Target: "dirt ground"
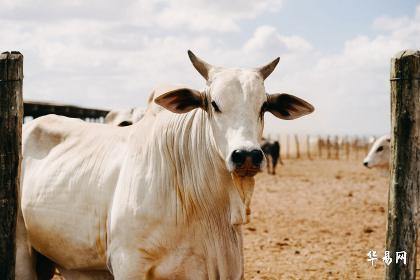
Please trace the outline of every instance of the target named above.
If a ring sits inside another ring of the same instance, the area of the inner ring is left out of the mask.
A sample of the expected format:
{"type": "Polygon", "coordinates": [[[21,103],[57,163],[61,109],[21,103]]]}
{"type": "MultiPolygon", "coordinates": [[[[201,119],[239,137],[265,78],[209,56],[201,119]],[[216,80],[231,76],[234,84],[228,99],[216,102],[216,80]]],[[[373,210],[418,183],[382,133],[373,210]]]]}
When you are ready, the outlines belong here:
{"type": "Polygon", "coordinates": [[[263,174],[257,175],[252,205],[252,220],[245,228],[245,279],[383,279],[385,266],[382,260],[385,248],[388,178],[380,176],[376,170],[370,170],[361,165],[361,161],[333,160],[290,160],[277,168],[278,173],[274,176],[263,174]],[[376,250],[379,260],[374,268],[367,260],[369,250],[376,250]]]}

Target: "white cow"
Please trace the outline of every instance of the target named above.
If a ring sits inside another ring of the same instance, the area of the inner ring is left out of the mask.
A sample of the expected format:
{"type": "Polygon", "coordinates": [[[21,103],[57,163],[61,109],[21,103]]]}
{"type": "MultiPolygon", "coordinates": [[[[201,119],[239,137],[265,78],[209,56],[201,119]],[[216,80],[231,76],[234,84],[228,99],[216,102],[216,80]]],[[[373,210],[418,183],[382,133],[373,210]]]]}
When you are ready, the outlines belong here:
{"type": "Polygon", "coordinates": [[[148,106],[146,109],[139,107],[128,109],[115,110],[111,110],[105,117],[105,122],[106,124],[110,124],[118,126],[128,126],[141,120],[144,116],[148,107],[150,106],[153,100],[155,92],[153,91],[150,95],[148,99],[148,106]]]}
{"type": "Polygon", "coordinates": [[[113,277],[120,280],[137,279],[243,279],[244,269],[242,225],[248,221],[250,212],[249,205],[254,185],[253,176],[265,166],[265,159],[257,141],[262,137],[264,112],[270,112],[279,118],[289,120],[311,113],[315,109],[308,103],[289,94],[266,94],[263,81],[274,70],[279,58],[262,68],[248,69],[226,68],[212,66],[188,52],[193,65],[207,81],[207,87],[201,91],[184,87],[155,92],[154,104],[150,105],[142,121],[127,127],[108,126],[52,115],[39,118],[24,126],[22,183],[20,193],[20,210],[17,228],[17,279],[35,279],[46,267],[50,273],[56,264],[69,279],[96,279],[113,277]]]}
{"type": "Polygon", "coordinates": [[[145,109],[141,108],[132,108],[130,109],[112,110],[106,115],[105,119],[105,123],[110,124],[112,124],[118,126],[127,126],[137,122],[141,119],[142,119],[145,113],[145,109]]]}
{"type": "Polygon", "coordinates": [[[390,135],[384,135],[376,140],[373,144],[367,155],[363,161],[364,166],[371,168],[380,168],[383,172],[388,172],[390,164],[390,135]]]}

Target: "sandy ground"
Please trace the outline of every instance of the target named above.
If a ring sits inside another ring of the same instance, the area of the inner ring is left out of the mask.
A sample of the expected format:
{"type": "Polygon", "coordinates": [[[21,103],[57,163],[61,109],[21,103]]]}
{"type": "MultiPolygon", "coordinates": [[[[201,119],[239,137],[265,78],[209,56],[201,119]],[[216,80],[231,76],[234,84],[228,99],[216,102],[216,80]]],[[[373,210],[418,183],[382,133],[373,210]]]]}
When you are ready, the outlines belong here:
{"type": "MultiPolygon", "coordinates": [[[[252,216],[250,224],[244,226],[245,240],[245,279],[383,279],[385,264],[381,261],[385,248],[387,195],[388,179],[379,175],[375,170],[370,170],[362,166],[361,160],[311,160],[285,160],[285,164],[277,168],[277,175],[259,174],[256,178],[256,185],[252,202],[252,216]],[[379,260],[373,268],[367,260],[369,250],[376,250],[379,260]]],[[[60,279],[57,275],[54,279],[60,279]]]]}
{"type": "Polygon", "coordinates": [[[278,168],[278,174],[274,176],[263,174],[257,175],[255,190],[252,203],[252,221],[245,228],[245,279],[383,279],[385,266],[381,259],[385,250],[387,195],[388,179],[379,175],[375,170],[370,170],[362,166],[361,161],[311,160],[290,160],[278,168]],[[367,260],[369,250],[376,250],[380,259],[373,268],[367,260]]]}

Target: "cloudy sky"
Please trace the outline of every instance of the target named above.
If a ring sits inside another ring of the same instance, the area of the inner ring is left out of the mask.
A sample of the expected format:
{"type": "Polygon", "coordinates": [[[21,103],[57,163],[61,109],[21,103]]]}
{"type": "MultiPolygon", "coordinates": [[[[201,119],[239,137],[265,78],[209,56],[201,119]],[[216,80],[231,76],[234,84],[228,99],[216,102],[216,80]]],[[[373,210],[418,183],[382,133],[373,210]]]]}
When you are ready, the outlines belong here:
{"type": "Polygon", "coordinates": [[[48,101],[100,108],[122,108],[146,105],[147,96],[156,85],[167,83],[183,84],[200,89],[205,82],[190,64],[187,55],[188,48],[212,64],[227,66],[253,67],[264,64],[278,56],[282,58],[276,70],[266,81],[267,92],[287,92],[306,99],[317,107],[314,114],[296,121],[280,121],[266,114],[266,128],[268,133],[323,133],[377,135],[389,132],[389,78],[390,58],[401,49],[420,48],[420,3],[416,0],[349,0],[345,1],[327,0],[241,0],[177,0],[173,1],[147,0],[104,1],[100,0],[0,0],[0,51],[19,50],[25,55],[24,99],[48,101]]]}

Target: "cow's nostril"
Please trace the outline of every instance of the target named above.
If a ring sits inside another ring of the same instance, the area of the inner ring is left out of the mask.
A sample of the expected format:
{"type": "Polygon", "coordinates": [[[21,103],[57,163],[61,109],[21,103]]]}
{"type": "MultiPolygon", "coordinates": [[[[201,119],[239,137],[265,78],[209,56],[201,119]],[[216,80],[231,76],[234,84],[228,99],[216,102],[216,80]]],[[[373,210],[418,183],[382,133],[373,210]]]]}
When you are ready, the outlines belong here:
{"type": "Polygon", "coordinates": [[[122,121],[118,126],[122,127],[127,126],[129,126],[133,124],[131,121],[122,121]]]}
{"type": "Polygon", "coordinates": [[[246,152],[242,150],[234,150],[231,157],[233,163],[238,166],[241,166],[244,162],[246,158],[246,152]]]}
{"type": "Polygon", "coordinates": [[[257,166],[260,165],[263,160],[263,158],[264,156],[262,151],[260,150],[255,149],[254,151],[253,149],[250,153],[252,159],[252,163],[257,166]]]}
{"type": "Polygon", "coordinates": [[[368,167],[368,162],[364,162],[363,165],[366,167],[368,167]]]}

